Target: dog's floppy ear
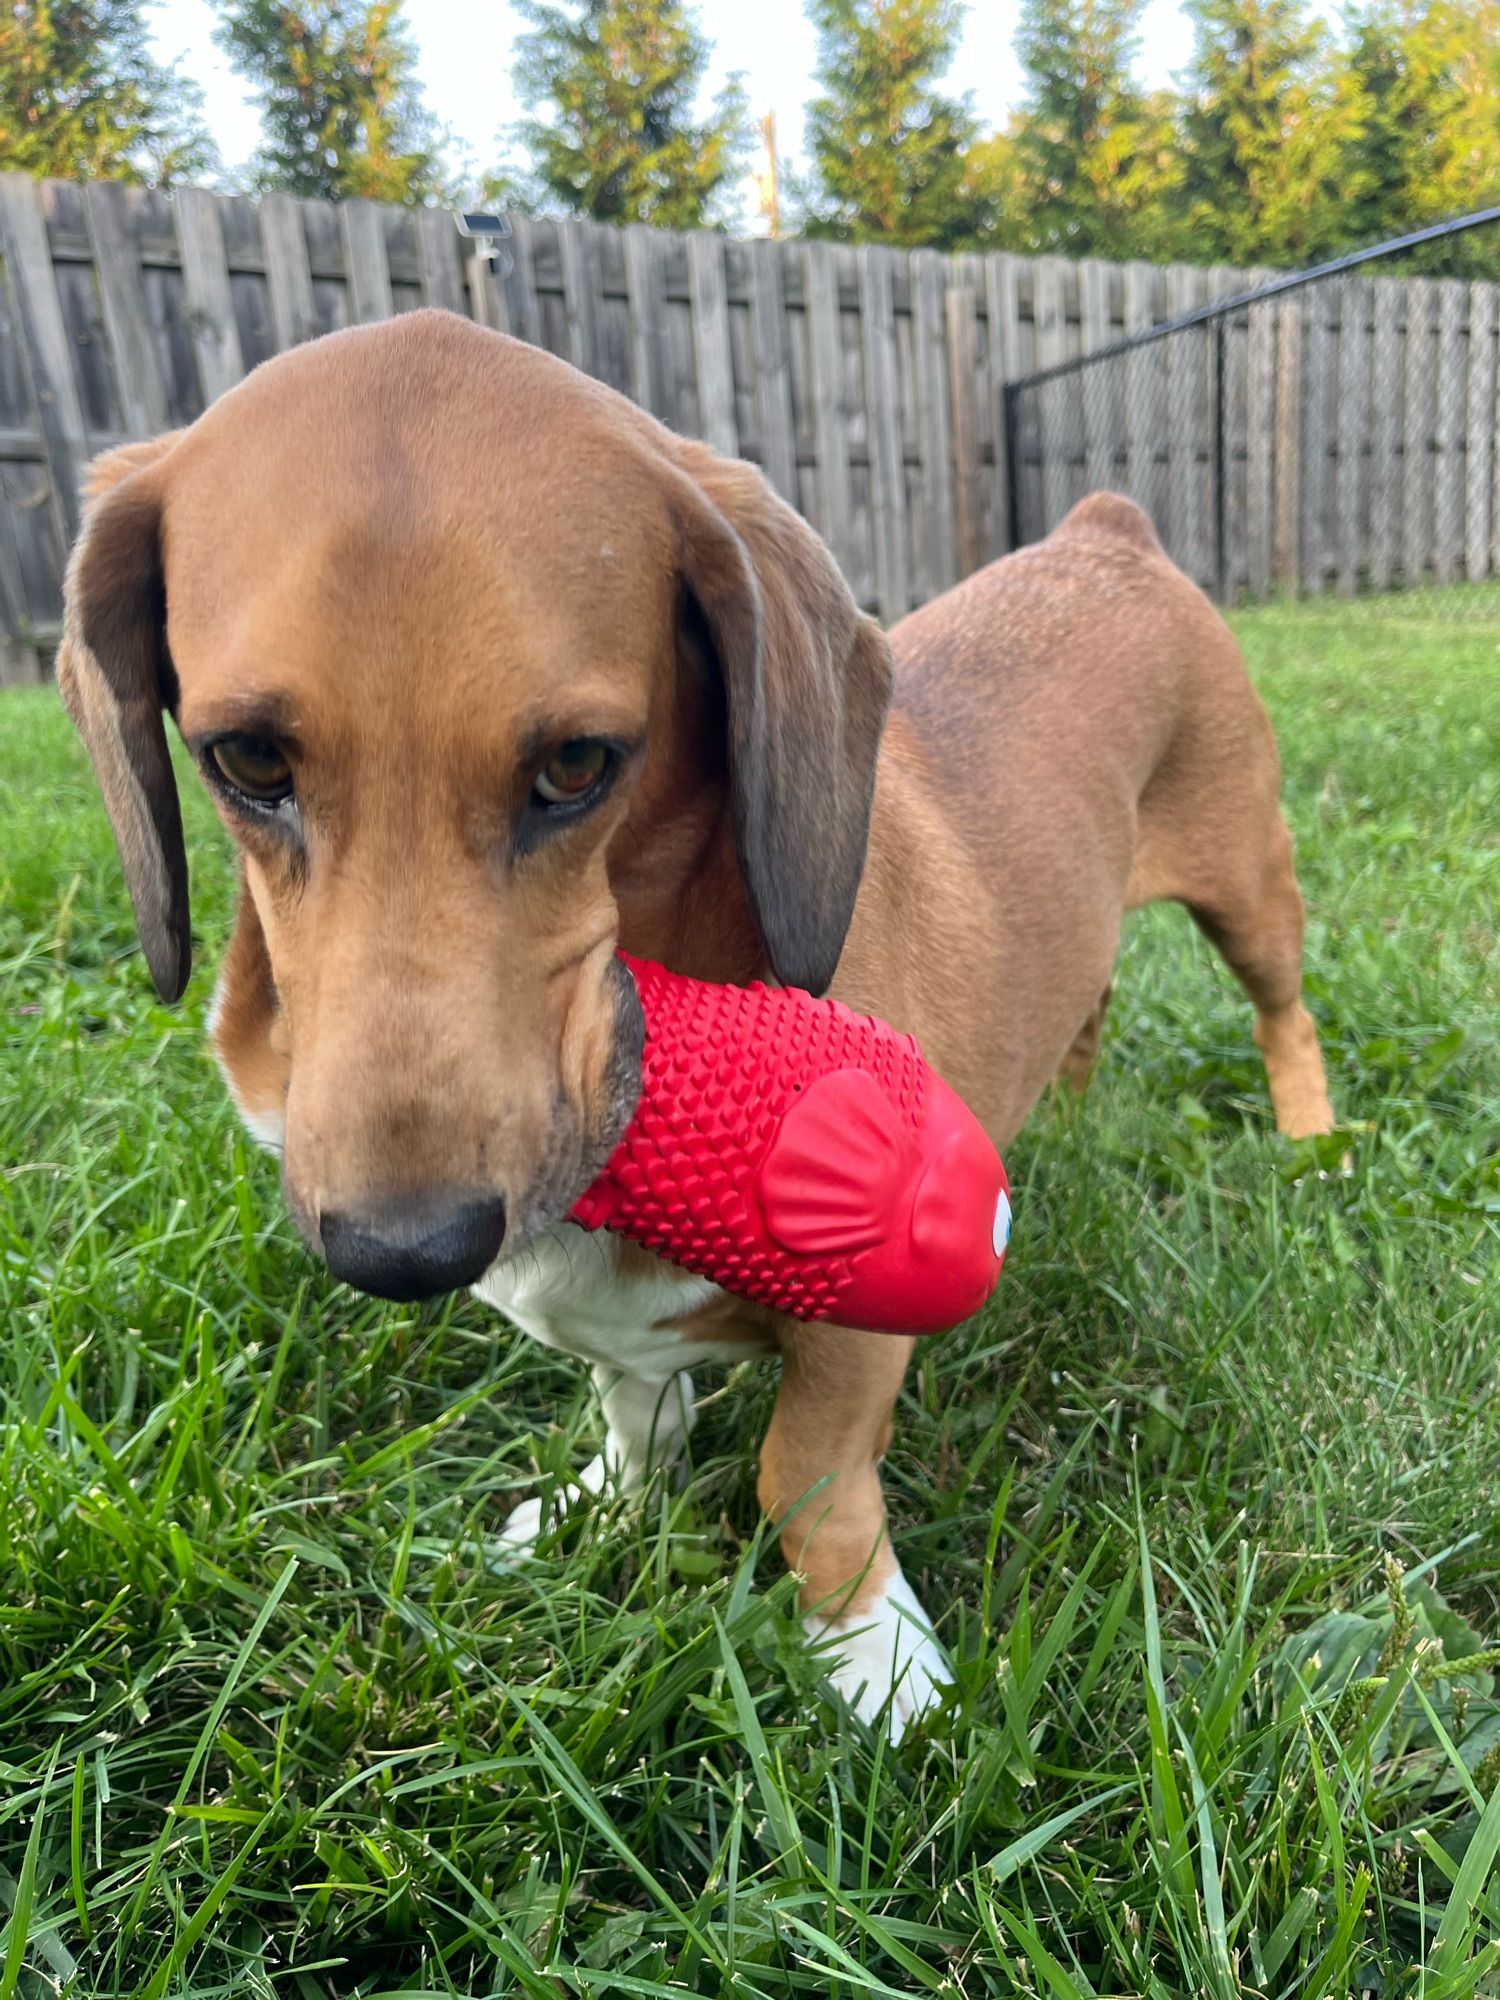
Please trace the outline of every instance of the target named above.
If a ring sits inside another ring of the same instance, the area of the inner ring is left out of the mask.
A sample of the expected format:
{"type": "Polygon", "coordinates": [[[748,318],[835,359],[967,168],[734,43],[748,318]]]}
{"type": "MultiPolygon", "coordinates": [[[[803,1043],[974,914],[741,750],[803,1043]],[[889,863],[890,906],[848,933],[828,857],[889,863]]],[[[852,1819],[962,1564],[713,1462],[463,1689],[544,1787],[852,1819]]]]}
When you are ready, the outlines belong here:
{"type": "Polygon", "coordinates": [[[186,985],[191,963],[187,869],[179,804],[164,728],[163,709],[175,706],[178,691],[166,644],[158,471],[177,434],[148,443],[125,446],[96,460],[86,483],[87,513],[66,574],[63,636],[56,665],[59,689],[93,762],[115,838],[147,963],[162,999],[176,1000],[186,985]]]}
{"type": "Polygon", "coordinates": [[[877,755],[890,697],[891,661],[887,640],[876,623],[861,614],[824,544],[751,467],[688,444],[678,458],[697,492],[678,515],[686,618],[701,620],[723,681],[727,709],[730,795],[736,847],[753,915],[778,981],[821,994],[831,982],[848,930],[865,861],[877,755]]]}

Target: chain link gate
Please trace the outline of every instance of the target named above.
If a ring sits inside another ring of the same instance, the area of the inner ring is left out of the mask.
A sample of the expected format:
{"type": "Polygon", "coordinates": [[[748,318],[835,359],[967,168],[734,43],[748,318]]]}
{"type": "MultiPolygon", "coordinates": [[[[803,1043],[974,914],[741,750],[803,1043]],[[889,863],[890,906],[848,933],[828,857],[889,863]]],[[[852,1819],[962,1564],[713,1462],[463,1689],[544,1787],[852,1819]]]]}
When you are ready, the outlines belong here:
{"type": "Polygon", "coordinates": [[[1104,487],[1130,495],[1147,510],[1172,558],[1220,603],[1331,591],[1349,596],[1500,580],[1500,207],[1412,233],[1228,297],[1006,385],[1003,410],[1012,547],[1039,540],[1087,493],[1104,487]]]}

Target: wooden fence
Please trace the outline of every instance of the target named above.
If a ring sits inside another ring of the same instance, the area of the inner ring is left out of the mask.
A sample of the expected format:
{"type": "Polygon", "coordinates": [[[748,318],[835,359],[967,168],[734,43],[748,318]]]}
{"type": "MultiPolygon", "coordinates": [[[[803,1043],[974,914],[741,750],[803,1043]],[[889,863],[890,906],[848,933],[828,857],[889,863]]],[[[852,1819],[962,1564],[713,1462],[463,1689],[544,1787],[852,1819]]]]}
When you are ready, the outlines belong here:
{"type": "MultiPolygon", "coordinates": [[[[1374,591],[1500,576],[1500,498],[1496,447],[1500,424],[1500,287],[1491,282],[1361,274],[1335,274],[1013,392],[1013,443],[1021,540],[1037,539],[1085,492],[1106,485],[1130,493],[1149,510],[1175,560],[1220,598],[1263,597],[1271,592],[1374,591]]],[[[1211,296],[1201,274],[1195,286],[1174,270],[1166,275],[1176,308],[1186,310],[1211,296]]],[[[1129,305],[1139,267],[1123,272],[1131,331],[1151,325],[1148,304],[1129,305]]]]}
{"type": "MultiPolygon", "coordinates": [[[[0,198],[0,678],[32,677],[57,630],[64,555],[77,524],[79,475],[89,456],[113,443],[188,421],[260,360],[311,335],[426,304],[450,307],[549,348],[630,395],[674,427],[753,460],[825,536],[860,600],[889,623],[1007,548],[1011,478],[1002,413],[1004,384],[1243,287],[1241,272],[784,242],[517,220],[502,274],[479,258],[446,212],[49,182],[3,175],[0,198]]],[[[1464,304],[1428,281],[1423,306],[1379,307],[1376,281],[1369,314],[1331,330],[1309,316],[1313,294],[1248,316],[1236,340],[1229,427],[1246,501],[1233,509],[1236,578],[1251,586],[1318,587],[1371,569],[1352,540],[1411,518],[1413,550],[1432,515],[1435,547],[1449,547],[1457,505],[1463,574],[1495,569],[1495,290],[1463,286],[1464,304]],[[1348,432],[1347,357],[1390,337],[1461,383],[1476,426],[1448,436],[1439,420],[1450,399],[1406,400],[1393,435],[1390,410],[1370,410],[1358,439],[1348,432]],[[1350,515],[1348,456],[1361,460],[1363,499],[1350,515]],[[1337,366],[1313,365],[1332,340],[1337,366]]],[[[1149,453],[1166,495],[1202,465],[1206,419],[1201,406],[1177,417],[1164,414],[1155,436],[1089,437],[1076,425],[1055,465],[1016,467],[1056,497],[1128,472],[1131,451],[1149,453]]],[[[1168,546],[1207,584],[1195,508],[1165,503],[1168,546]]],[[[1142,352],[1164,366],[1169,341],[1142,352]]]]}

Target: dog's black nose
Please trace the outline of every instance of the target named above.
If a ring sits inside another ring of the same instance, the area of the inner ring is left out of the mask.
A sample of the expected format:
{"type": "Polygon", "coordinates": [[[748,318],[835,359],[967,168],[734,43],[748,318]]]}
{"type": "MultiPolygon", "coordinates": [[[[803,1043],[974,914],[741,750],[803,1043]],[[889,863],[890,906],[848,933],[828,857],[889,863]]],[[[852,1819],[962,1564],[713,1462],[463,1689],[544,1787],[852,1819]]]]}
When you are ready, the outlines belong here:
{"type": "Polygon", "coordinates": [[[497,1258],[506,1232],[506,1208],[502,1197],[491,1194],[412,1198],[363,1213],[324,1212],[319,1231],[327,1265],[334,1276],[367,1293],[404,1303],[460,1290],[476,1281],[497,1258]]]}

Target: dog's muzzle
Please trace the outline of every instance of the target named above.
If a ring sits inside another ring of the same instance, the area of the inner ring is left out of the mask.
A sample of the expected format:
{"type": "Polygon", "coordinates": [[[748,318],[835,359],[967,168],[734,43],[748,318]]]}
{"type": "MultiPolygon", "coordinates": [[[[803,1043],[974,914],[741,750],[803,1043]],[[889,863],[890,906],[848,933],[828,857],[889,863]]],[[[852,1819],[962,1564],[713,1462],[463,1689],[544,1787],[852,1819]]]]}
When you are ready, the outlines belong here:
{"type": "Polygon", "coordinates": [[[500,1195],[457,1192],[392,1202],[369,1214],[324,1213],[318,1226],[324,1257],[332,1275],[366,1293],[403,1303],[451,1293],[474,1284],[500,1255],[506,1232],[506,1203],[500,1195]]]}

